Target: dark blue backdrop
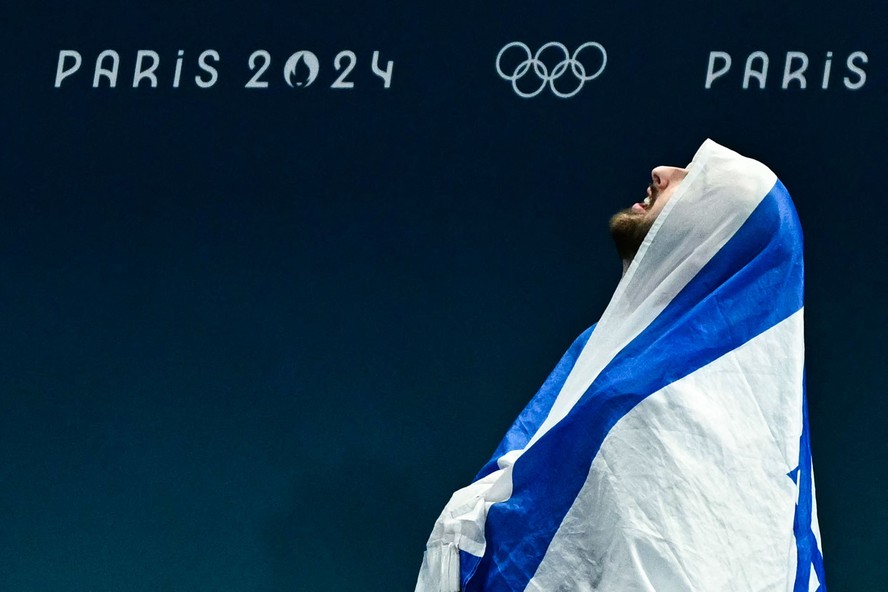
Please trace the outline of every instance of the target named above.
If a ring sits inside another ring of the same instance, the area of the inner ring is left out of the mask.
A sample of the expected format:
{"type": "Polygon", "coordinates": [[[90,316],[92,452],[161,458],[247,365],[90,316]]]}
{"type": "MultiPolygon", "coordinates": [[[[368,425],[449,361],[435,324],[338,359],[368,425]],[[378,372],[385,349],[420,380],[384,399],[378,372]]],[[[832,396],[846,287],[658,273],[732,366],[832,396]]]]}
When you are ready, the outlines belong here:
{"type": "Polygon", "coordinates": [[[706,136],[768,163],[792,191],[806,232],[808,379],[813,448],[829,590],[878,590],[888,578],[885,556],[884,338],[886,325],[883,219],[888,58],[887,9],[874,1],[793,6],[768,1],[704,4],[515,3],[379,6],[343,3],[92,3],[5,7],[3,20],[0,239],[0,591],[73,590],[411,590],[429,528],[452,490],[469,480],[573,338],[601,314],[621,272],[604,227],[609,214],[641,198],[652,166],[686,163],[706,136]],[[546,91],[522,100],[495,71],[496,54],[510,41],[523,41],[534,51],[550,40],[570,49],[594,40],[607,49],[607,67],[569,100],[546,91]],[[109,48],[120,55],[117,87],[92,88],[96,57],[109,48]],[[132,86],[138,50],[156,51],[158,87],[132,86]],[[805,53],[807,88],[781,88],[788,51],[805,53]],[[765,88],[743,88],[745,61],[756,50],[769,56],[765,88]],[[268,51],[267,88],[248,89],[250,53],[268,51]],[[317,78],[307,87],[308,61],[302,59],[288,86],[283,65],[299,49],[317,56],[317,78]],[[352,88],[334,88],[336,55],[353,51],[352,88]],[[730,54],[732,69],[704,88],[712,51],[730,54]],[[54,86],[62,50],[78,51],[82,67],[54,86]],[[216,83],[201,89],[199,55],[215,50],[216,83]],[[393,61],[390,88],[371,68],[375,50],[382,68],[393,61]],[[178,88],[173,86],[179,49],[183,55],[178,88]]]}

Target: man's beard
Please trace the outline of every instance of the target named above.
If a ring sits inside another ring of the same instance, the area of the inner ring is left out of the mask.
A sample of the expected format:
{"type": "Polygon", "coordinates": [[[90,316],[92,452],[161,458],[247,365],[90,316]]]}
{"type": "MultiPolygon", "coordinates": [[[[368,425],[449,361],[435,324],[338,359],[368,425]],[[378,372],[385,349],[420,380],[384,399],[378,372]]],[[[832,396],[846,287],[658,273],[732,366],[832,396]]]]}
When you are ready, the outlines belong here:
{"type": "Polygon", "coordinates": [[[649,216],[647,211],[656,199],[659,193],[656,187],[651,183],[651,196],[649,204],[645,212],[639,212],[629,208],[619,211],[610,219],[609,226],[610,233],[621,259],[625,261],[631,261],[635,256],[648,232],[653,224],[655,218],[649,216]]]}
{"type": "Polygon", "coordinates": [[[611,218],[609,224],[610,233],[621,259],[628,262],[633,259],[653,223],[644,213],[636,212],[629,208],[620,211],[611,218]]]}

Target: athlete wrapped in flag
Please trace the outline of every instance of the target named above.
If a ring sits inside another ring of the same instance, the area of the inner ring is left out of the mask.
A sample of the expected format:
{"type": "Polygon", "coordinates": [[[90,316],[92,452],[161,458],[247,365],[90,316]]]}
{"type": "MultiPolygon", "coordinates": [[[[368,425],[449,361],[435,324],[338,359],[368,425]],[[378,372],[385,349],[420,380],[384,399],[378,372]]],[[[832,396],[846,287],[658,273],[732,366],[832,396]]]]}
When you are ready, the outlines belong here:
{"type": "Polygon", "coordinates": [[[613,217],[610,228],[624,262],[624,275],[601,319],[574,342],[471,485],[455,492],[433,528],[419,575],[416,592],[535,591],[680,592],[753,591],[826,592],[807,426],[804,374],[802,232],[787,189],[765,165],[707,140],[687,168],[657,167],[646,199],[613,217]]]}

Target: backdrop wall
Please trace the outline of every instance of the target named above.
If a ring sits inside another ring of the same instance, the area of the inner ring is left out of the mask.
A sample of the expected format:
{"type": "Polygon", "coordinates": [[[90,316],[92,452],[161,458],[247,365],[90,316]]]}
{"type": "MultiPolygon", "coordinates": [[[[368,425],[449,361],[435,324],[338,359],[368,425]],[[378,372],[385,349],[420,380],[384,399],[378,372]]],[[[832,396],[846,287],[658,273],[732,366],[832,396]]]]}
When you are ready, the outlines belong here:
{"type": "Polygon", "coordinates": [[[451,491],[468,482],[573,338],[599,318],[621,272],[606,230],[608,216],[642,198],[654,165],[685,165],[706,136],[768,164],[791,189],[806,233],[808,389],[820,519],[829,590],[876,590],[888,580],[885,555],[885,233],[883,227],[888,46],[881,2],[809,3],[803,8],[759,2],[688,4],[576,2],[373,6],[335,3],[92,3],[7,7],[3,21],[0,252],[0,587],[4,591],[108,590],[411,590],[428,532],[451,491]]]}

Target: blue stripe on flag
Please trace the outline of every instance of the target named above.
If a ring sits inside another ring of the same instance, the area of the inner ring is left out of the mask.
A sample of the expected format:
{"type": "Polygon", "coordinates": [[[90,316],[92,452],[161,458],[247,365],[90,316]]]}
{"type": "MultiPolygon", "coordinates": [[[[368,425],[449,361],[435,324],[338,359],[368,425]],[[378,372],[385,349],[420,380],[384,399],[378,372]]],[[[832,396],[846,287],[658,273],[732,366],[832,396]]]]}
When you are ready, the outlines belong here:
{"type": "Polygon", "coordinates": [[[802,308],[803,277],[801,228],[786,189],[779,180],[739,230],[653,322],[609,363],[566,418],[556,425],[517,460],[513,470],[513,496],[490,507],[485,528],[487,546],[474,574],[463,581],[464,592],[491,592],[524,590],[540,563],[554,535],[586,479],[591,464],[609,430],[638,403],[652,393],[698,369],[758,335],[802,308]]]}
{"type": "Polygon", "coordinates": [[[509,430],[489,461],[484,466],[475,477],[475,482],[498,469],[497,460],[505,454],[513,450],[523,449],[548,415],[551,408],[567,377],[570,373],[596,325],[593,325],[586,330],[573,342],[539,390],[518,417],[509,430]]]}
{"type": "Polygon", "coordinates": [[[461,550],[459,551],[460,571],[460,581],[464,582],[473,576],[477,568],[481,561],[482,557],[476,556],[461,550]]]}
{"type": "Polygon", "coordinates": [[[800,440],[799,465],[799,498],[794,517],[794,532],[797,548],[797,569],[793,592],[808,592],[811,568],[813,567],[820,585],[815,592],[826,592],[823,558],[812,529],[813,501],[813,487],[812,458],[810,446],[807,405],[806,384],[803,378],[803,430],[800,440]]]}

